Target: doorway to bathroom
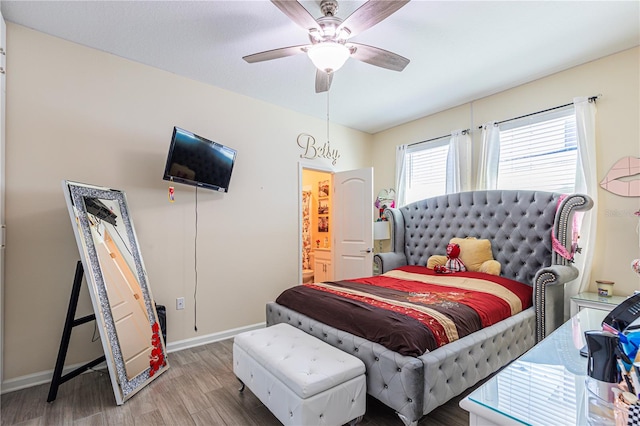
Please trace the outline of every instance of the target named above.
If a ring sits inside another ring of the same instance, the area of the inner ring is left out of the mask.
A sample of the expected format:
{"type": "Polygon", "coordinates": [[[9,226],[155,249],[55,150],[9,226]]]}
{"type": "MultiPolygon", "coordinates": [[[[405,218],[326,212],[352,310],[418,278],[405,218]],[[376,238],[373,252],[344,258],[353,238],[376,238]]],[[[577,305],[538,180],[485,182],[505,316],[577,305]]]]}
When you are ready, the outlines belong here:
{"type": "Polygon", "coordinates": [[[300,164],[300,271],[299,282],[319,282],[354,278],[373,275],[373,169],[369,168],[340,172],[300,164]]]}
{"type": "Polygon", "coordinates": [[[332,216],[333,174],[329,171],[317,169],[302,168],[301,218],[301,266],[303,283],[333,280],[332,255],[332,216]]]}

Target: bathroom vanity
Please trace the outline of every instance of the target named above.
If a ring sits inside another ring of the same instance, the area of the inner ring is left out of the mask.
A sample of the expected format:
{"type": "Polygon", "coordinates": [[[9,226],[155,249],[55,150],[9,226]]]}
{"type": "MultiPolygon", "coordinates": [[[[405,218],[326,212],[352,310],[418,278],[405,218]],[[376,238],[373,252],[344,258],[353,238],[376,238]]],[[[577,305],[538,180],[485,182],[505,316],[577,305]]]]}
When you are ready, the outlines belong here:
{"type": "Polygon", "coordinates": [[[314,251],[314,282],[321,282],[333,280],[333,276],[332,255],[331,249],[316,248],[314,251]]]}

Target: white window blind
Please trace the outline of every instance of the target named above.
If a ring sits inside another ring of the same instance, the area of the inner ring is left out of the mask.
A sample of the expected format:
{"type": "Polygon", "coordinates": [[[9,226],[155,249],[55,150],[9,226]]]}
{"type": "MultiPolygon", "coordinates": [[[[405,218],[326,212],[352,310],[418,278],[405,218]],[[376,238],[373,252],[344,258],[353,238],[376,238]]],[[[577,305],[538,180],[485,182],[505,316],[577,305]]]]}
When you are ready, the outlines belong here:
{"type": "Polygon", "coordinates": [[[513,121],[500,125],[500,155],[497,188],[502,189],[526,189],[565,193],[574,192],[577,158],[577,149],[575,111],[572,105],[564,108],[513,121]]]}
{"type": "Polygon", "coordinates": [[[424,143],[408,147],[405,159],[406,204],[426,198],[446,194],[446,167],[449,144],[449,138],[443,138],[439,140],[424,143]]]}

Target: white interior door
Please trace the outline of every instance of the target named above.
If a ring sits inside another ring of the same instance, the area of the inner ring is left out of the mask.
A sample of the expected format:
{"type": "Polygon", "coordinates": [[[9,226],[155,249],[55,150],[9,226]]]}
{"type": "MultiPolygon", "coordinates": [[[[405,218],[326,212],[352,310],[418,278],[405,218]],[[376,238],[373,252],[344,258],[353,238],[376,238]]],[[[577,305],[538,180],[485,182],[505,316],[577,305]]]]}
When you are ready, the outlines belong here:
{"type": "Polygon", "coordinates": [[[338,280],[371,276],[373,269],[373,168],[366,168],[357,170],[335,173],[333,179],[334,190],[333,199],[334,246],[334,279],[338,280]]]}

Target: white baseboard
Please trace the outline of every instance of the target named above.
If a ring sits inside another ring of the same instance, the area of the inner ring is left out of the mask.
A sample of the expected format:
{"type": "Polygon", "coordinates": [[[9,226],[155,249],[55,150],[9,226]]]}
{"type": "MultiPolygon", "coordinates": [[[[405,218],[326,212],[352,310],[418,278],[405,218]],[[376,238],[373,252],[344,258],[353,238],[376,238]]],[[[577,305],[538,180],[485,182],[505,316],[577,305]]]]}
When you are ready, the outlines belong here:
{"type": "MultiPolygon", "coordinates": [[[[267,324],[264,322],[197,337],[169,343],[166,346],[167,353],[174,352],[215,342],[231,338],[238,334],[248,331],[264,328],[267,324]]],[[[35,386],[51,382],[53,375],[53,370],[41,371],[43,372],[34,373],[3,381],[0,390],[0,394],[3,394],[35,386]]],[[[63,368],[62,376],[87,363],[83,362],[63,368]]],[[[92,368],[95,370],[107,369],[104,362],[92,368]]]]}
{"type": "Polygon", "coordinates": [[[248,331],[252,331],[258,329],[266,327],[266,323],[264,322],[254,324],[211,334],[169,343],[166,347],[167,352],[169,353],[182,350],[207,344],[231,338],[238,334],[248,331]]]}

